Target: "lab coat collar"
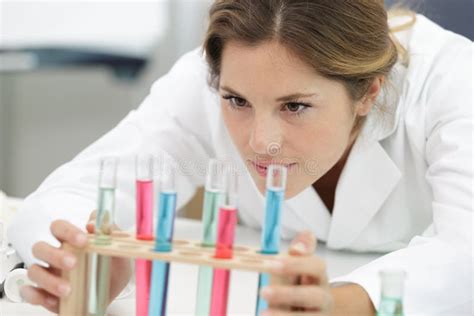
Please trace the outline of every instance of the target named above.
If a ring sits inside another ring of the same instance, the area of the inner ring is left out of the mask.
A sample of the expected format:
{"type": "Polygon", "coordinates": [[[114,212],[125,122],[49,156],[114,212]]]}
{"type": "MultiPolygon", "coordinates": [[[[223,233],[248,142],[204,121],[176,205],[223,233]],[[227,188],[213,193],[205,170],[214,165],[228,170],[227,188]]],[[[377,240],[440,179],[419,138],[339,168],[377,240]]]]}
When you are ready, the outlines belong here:
{"type": "Polygon", "coordinates": [[[286,201],[288,212],[284,217],[283,226],[293,226],[296,231],[309,230],[313,232],[318,240],[326,241],[328,247],[336,249],[350,248],[351,244],[366,227],[391,193],[401,178],[401,172],[385,151],[378,141],[369,142],[365,139],[359,137],[354,144],[338,183],[332,216],[314,189],[309,187],[295,197],[286,201]]]}
{"type": "MultiPolygon", "coordinates": [[[[288,227],[291,232],[300,232],[304,230],[308,230],[312,232],[319,241],[326,241],[328,236],[331,220],[331,216],[327,208],[311,185],[302,192],[294,197],[285,201],[286,210],[283,214],[283,228],[288,227]]],[[[285,230],[282,230],[282,238],[293,238],[294,234],[285,237],[285,230]]]]}
{"type": "Polygon", "coordinates": [[[366,227],[374,216],[380,209],[399,181],[401,177],[401,172],[386,152],[379,142],[368,142],[359,137],[355,143],[341,175],[336,189],[335,202],[327,242],[329,248],[349,248],[352,243],[366,227]]]}
{"type": "Polygon", "coordinates": [[[359,235],[367,226],[371,220],[381,208],[402,177],[402,173],[385,150],[382,144],[385,139],[394,133],[397,128],[401,116],[403,100],[401,99],[402,91],[405,87],[406,68],[398,62],[393,68],[390,77],[392,89],[387,89],[379,96],[378,103],[386,104],[383,112],[373,111],[368,117],[352,149],[337,185],[333,213],[327,239],[327,245],[331,248],[349,248],[359,235]]]}
{"type": "Polygon", "coordinates": [[[401,116],[402,106],[404,102],[403,95],[404,95],[403,90],[407,89],[406,84],[407,84],[406,80],[407,68],[400,63],[394,65],[388,78],[388,88],[382,90],[377,99],[374,107],[367,117],[359,136],[362,139],[366,142],[372,142],[381,141],[393,134],[397,128],[399,120],[401,116]]]}
{"type": "Polygon", "coordinates": [[[389,77],[391,88],[383,91],[376,102],[384,105],[384,111],[371,111],[352,149],[337,185],[332,218],[327,240],[328,248],[350,248],[350,246],[367,226],[371,220],[381,208],[402,177],[402,173],[382,145],[383,141],[395,132],[398,126],[404,101],[401,96],[405,95],[402,91],[406,88],[406,67],[398,62],[393,68],[389,77]]]}

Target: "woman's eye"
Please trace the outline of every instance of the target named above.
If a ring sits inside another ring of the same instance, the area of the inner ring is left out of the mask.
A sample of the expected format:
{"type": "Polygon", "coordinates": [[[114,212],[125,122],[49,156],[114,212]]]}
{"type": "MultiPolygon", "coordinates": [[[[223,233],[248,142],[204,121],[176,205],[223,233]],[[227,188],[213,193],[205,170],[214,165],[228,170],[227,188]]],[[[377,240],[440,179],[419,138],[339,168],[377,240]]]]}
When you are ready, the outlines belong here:
{"type": "Polygon", "coordinates": [[[291,113],[292,114],[300,114],[310,106],[305,104],[299,103],[289,103],[285,105],[284,109],[291,113]]]}
{"type": "Polygon", "coordinates": [[[242,107],[246,105],[246,100],[238,97],[234,97],[231,101],[235,106],[242,107]]]}
{"type": "Polygon", "coordinates": [[[233,96],[224,96],[223,98],[229,101],[232,106],[236,108],[241,108],[247,106],[247,101],[244,99],[239,97],[233,96]]]}

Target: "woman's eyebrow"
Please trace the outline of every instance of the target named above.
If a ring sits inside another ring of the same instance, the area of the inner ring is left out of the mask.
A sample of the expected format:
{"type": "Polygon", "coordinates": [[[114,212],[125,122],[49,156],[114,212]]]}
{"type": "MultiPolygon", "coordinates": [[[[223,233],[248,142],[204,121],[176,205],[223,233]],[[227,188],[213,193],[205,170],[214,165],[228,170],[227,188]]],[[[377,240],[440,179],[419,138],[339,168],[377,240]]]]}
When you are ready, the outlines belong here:
{"type": "MultiPolygon", "coordinates": [[[[280,97],[276,99],[277,102],[281,102],[290,101],[301,98],[308,97],[316,96],[318,94],[314,93],[294,93],[292,94],[280,97]]],[[[229,87],[225,86],[221,86],[220,89],[239,96],[243,96],[244,95],[240,93],[229,87]]]]}
{"type": "Polygon", "coordinates": [[[310,93],[304,94],[306,93],[296,93],[280,97],[276,99],[277,102],[281,102],[290,101],[301,98],[308,97],[316,96],[318,94],[314,93],[310,93]]]}
{"type": "Polygon", "coordinates": [[[229,87],[225,86],[220,86],[220,89],[224,90],[232,94],[238,95],[240,96],[244,95],[240,93],[229,87]]]}

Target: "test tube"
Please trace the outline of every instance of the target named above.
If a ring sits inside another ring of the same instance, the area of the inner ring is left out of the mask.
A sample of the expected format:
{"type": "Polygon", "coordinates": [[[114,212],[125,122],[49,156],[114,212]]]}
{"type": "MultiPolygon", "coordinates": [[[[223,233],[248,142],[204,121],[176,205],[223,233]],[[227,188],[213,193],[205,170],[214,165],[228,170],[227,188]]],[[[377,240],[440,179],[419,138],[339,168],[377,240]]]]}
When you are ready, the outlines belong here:
{"type": "MultiPolygon", "coordinates": [[[[149,154],[138,154],[135,159],[136,177],[136,238],[140,240],[153,240],[153,196],[154,192],[153,187],[153,156],[149,154]]],[[[140,259],[135,260],[136,288],[136,316],[148,316],[148,309],[150,290],[150,283],[152,264],[151,260],[140,259]]]]}
{"type": "MultiPolygon", "coordinates": [[[[235,233],[235,228],[237,221],[237,207],[238,185],[238,178],[236,172],[229,172],[227,178],[227,185],[224,204],[219,209],[219,213],[217,231],[217,242],[215,250],[215,257],[221,259],[231,259],[235,233]]],[[[226,269],[214,269],[210,316],[220,316],[227,315],[227,305],[230,280],[230,271],[226,269]]]]}
{"type": "MultiPolygon", "coordinates": [[[[112,229],[115,205],[115,193],[117,166],[118,159],[115,157],[102,158],[100,165],[99,188],[97,213],[95,229],[95,243],[103,245],[111,244],[111,239],[110,234],[112,229]]],[[[92,254],[90,261],[90,269],[88,310],[89,316],[101,316],[105,315],[109,299],[110,273],[110,257],[92,254]]]]}
{"type": "MultiPolygon", "coordinates": [[[[168,164],[163,162],[160,174],[160,191],[158,215],[154,250],[158,252],[168,252],[172,251],[172,242],[174,227],[176,204],[177,196],[175,182],[175,173],[173,168],[168,164]]],[[[149,316],[159,315],[162,316],[166,315],[167,292],[170,267],[169,263],[158,260],[153,260],[151,283],[151,290],[149,306],[149,316]]]]}
{"type": "MultiPolygon", "coordinates": [[[[223,204],[225,189],[224,162],[214,159],[210,159],[208,166],[204,197],[203,206],[203,215],[202,220],[203,226],[202,245],[206,247],[214,247],[216,240],[217,220],[219,208],[223,204]]],[[[209,315],[210,311],[213,276],[213,268],[206,266],[200,266],[198,276],[198,285],[196,299],[196,307],[195,311],[196,315],[209,315]]]]}
{"type": "Polygon", "coordinates": [[[154,192],[153,187],[153,173],[154,171],[153,156],[149,154],[138,154],[135,162],[136,170],[136,235],[137,239],[146,240],[153,240],[153,196],[154,192]]]}
{"type": "Polygon", "coordinates": [[[390,270],[383,270],[379,273],[381,280],[381,301],[379,307],[377,311],[377,316],[404,316],[403,307],[403,293],[404,281],[406,277],[406,274],[404,270],[390,270]]]}
{"type": "MultiPolygon", "coordinates": [[[[265,219],[262,234],[262,245],[261,254],[276,254],[279,252],[280,244],[280,230],[281,214],[286,186],[287,172],[287,167],[283,165],[270,165],[267,170],[268,171],[266,179],[266,196],[265,219]]],[[[260,315],[262,311],[268,308],[268,303],[258,295],[257,300],[256,315],[260,315]]],[[[269,285],[270,276],[265,273],[259,274],[258,294],[261,288],[263,287],[269,285]]]]}

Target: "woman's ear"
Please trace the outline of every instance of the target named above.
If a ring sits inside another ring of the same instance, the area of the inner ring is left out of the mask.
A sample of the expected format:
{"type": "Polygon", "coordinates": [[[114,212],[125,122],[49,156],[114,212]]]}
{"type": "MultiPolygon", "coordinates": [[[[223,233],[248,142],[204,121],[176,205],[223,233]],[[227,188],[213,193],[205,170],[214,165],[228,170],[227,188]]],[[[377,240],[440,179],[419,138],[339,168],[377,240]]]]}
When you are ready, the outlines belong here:
{"type": "Polygon", "coordinates": [[[359,101],[356,107],[356,111],[357,115],[362,116],[366,116],[371,110],[374,105],[376,99],[380,92],[383,85],[384,80],[384,76],[377,76],[373,81],[364,97],[359,101]]]}

